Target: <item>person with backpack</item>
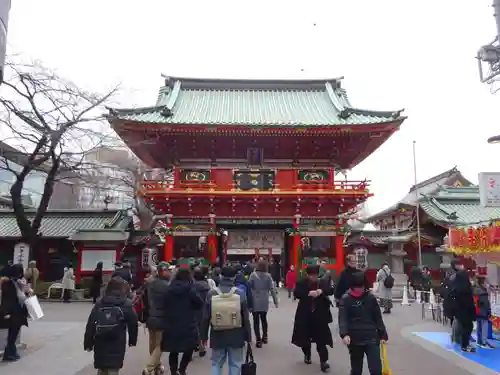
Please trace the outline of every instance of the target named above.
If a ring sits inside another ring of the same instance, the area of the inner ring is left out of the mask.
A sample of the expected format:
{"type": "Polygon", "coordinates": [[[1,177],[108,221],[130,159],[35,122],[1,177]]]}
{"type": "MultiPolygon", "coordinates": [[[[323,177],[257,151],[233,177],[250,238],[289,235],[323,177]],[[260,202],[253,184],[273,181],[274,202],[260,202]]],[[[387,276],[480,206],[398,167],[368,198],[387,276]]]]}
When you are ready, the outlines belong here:
{"type": "Polygon", "coordinates": [[[372,293],[364,288],[364,273],[360,271],[352,275],[351,283],[351,287],[347,293],[343,296],[339,302],[339,312],[338,319],[339,333],[343,342],[348,348],[350,356],[351,368],[351,375],[361,375],[363,369],[364,357],[366,354],[370,375],[382,375],[382,367],[380,351],[380,344],[385,344],[388,339],[387,331],[381,315],[380,308],[376,298],[372,293]]]}
{"type": "Polygon", "coordinates": [[[262,260],[257,263],[256,269],[250,276],[248,282],[248,286],[251,291],[252,299],[252,308],[253,324],[257,348],[261,348],[263,344],[268,344],[268,328],[267,313],[269,309],[269,295],[272,296],[275,307],[278,307],[278,296],[274,281],[268,271],[268,264],[266,260],[262,260]],[[260,327],[262,323],[262,334],[261,336],[260,327]]]}
{"type": "Polygon", "coordinates": [[[161,343],[165,326],[164,320],[166,308],[165,303],[165,294],[170,282],[171,275],[169,269],[170,265],[166,262],[160,262],[156,268],[156,276],[151,277],[145,284],[144,297],[144,306],[147,313],[146,325],[148,329],[149,347],[149,358],[146,367],[141,374],[145,375],[162,374],[164,369],[161,363],[161,343]]]}
{"type": "Polygon", "coordinates": [[[387,262],[383,262],[381,269],[377,272],[376,279],[377,284],[376,291],[380,300],[380,305],[383,309],[383,314],[390,314],[393,306],[392,301],[392,289],[394,285],[395,280],[391,273],[391,270],[387,262]]]}
{"type": "Polygon", "coordinates": [[[244,346],[251,346],[251,329],[247,304],[246,299],[243,292],[236,287],[234,282],[237,272],[235,268],[230,266],[222,267],[220,283],[218,287],[208,293],[207,300],[205,306],[201,334],[201,339],[206,342],[210,336],[210,346],[212,350],[212,375],[222,375],[225,362],[228,361],[229,375],[240,375],[241,371],[241,366],[244,359],[244,346]]]}
{"type": "Polygon", "coordinates": [[[136,346],[138,337],[138,324],[137,317],[132,307],[131,303],[127,298],[130,288],[128,283],[122,279],[117,277],[111,279],[107,285],[103,296],[94,306],[88,318],[84,336],[84,349],[87,351],[94,351],[94,366],[98,371],[98,375],[118,375],[120,370],[123,366],[127,343],[127,330],[128,332],[128,347],[136,346]]]}

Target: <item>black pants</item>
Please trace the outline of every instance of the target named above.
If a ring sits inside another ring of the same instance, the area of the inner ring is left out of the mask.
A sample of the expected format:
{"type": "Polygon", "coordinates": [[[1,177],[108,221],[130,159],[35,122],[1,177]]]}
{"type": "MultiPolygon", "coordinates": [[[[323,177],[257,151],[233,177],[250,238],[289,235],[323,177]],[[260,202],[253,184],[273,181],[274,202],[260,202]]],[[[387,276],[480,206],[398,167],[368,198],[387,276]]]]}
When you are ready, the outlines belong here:
{"type": "Polygon", "coordinates": [[[20,326],[13,326],[8,329],[7,337],[7,341],[4,352],[4,358],[14,358],[18,356],[17,348],[16,346],[16,342],[20,332],[21,328],[20,326]]]}
{"type": "MultiPolygon", "coordinates": [[[[326,345],[320,345],[316,344],[316,349],[318,353],[320,360],[321,364],[328,361],[328,351],[326,347],[326,345]]],[[[303,346],[302,349],[303,352],[305,357],[310,358],[312,353],[311,344],[307,345],[309,346],[303,346]]]]}
{"type": "Polygon", "coordinates": [[[459,320],[461,327],[462,330],[461,335],[461,347],[465,349],[469,346],[470,342],[470,338],[473,330],[473,321],[471,320],[459,320]]]}
{"type": "Polygon", "coordinates": [[[268,329],[267,312],[254,312],[252,313],[253,317],[253,324],[256,341],[260,341],[263,337],[266,338],[268,337],[268,329]],[[260,327],[260,323],[262,323],[262,337],[261,334],[260,327]]]}
{"type": "Polygon", "coordinates": [[[364,355],[366,354],[369,371],[371,375],[382,375],[382,366],[381,359],[380,346],[373,344],[371,345],[351,345],[348,347],[350,356],[351,371],[350,375],[362,375],[364,359],[364,355]]]}
{"type": "Polygon", "coordinates": [[[70,302],[71,298],[71,292],[72,294],[71,290],[65,289],[63,293],[63,301],[66,302],[70,302]]]}
{"type": "Polygon", "coordinates": [[[184,373],[187,369],[188,365],[192,359],[193,351],[195,350],[189,350],[191,351],[184,352],[179,363],[179,353],[175,352],[170,352],[169,357],[169,366],[172,374],[176,374],[178,370],[180,373],[184,373]]]}

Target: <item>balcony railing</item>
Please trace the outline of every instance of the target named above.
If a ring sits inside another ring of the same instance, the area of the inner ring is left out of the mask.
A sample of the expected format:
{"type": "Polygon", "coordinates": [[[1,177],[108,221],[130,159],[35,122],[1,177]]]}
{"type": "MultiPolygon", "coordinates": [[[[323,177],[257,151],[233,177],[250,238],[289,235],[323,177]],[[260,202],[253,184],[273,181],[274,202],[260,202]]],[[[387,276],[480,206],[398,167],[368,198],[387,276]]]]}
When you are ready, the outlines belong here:
{"type": "MultiPolygon", "coordinates": [[[[316,183],[307,182],[299,180],[297,184],[288,188],[283,186],[275,182],[272,189],[255,189],[255,191],[263,192],[280,191],[324,191],[328,192],[335,191],[342,191],[351,192],[360,191],[368,191],[369,181],[351,181],[347,180],[341,181],[336,181],[332,183],[328,181],[320,181],[316,183]]],[[[240,189],[238,188],[238,184],[234,181],[230,184],[228,189],[217,188],[217,182],[212,180],[202,181],[182,181],[177,184],[167,181],[142,181],[141,186],[143,191],[154,191],[184,189],[200,190],[237,191],[253,191],[240,189]]]]}

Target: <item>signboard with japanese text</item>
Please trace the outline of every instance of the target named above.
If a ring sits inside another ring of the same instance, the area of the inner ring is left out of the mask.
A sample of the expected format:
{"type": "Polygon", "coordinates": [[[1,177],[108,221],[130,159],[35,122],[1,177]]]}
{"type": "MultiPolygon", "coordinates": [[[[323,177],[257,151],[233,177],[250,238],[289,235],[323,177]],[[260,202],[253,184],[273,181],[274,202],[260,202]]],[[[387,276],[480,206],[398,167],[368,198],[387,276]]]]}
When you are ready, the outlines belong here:
{"type": "Polygon", "coordinates": [[[14,248],[13,259],[13,263],[16,264],[21,264],[25,270],[28,266],[30,253],[30,248],[28,244],[24,243],[17,243],[14,248]]]}
{"type": "Polygon", "coordinates": [[[479,184],[480,202],[483,207],[500,207],[500,172],[483,172],[479,174],[479,184]]]}

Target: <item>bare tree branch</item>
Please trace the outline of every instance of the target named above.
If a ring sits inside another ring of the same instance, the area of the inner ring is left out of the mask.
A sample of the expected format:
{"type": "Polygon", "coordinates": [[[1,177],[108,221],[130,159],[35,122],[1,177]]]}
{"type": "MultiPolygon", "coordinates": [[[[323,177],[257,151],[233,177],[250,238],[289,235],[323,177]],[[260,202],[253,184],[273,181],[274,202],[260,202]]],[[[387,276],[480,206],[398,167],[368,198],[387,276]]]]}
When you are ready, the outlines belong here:
{"type": "Polygon", "coordinates": [[[10,190],[13,208],[23,241],[33,244],[40,231],[42,220],[49,206],[56,182],[67,177],[85,175],[90,166],[86,159],[86,155],[102,146],[112,138],[108,125],[104,116],[104,107],[117,92],[118,86],[103,94],[95,93],[83,90],[76,85],[37,63],[29,64],[7,62],[5,81],[2,87],[0,97],[0,124],[5,128],[18,148],[22,148],[26,151],[20,170],[15,170],[6,157],[0,164],[0,168],[12,172],[15,177],[15,181],[10,190]],[[42,195],[34,217],[28,216],[23,204],[22,193],[27,177],[39,170],[47,173],[42,195]]]}

